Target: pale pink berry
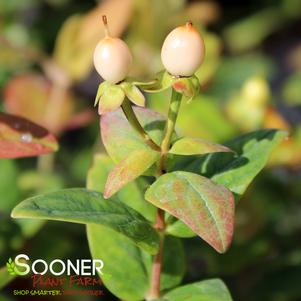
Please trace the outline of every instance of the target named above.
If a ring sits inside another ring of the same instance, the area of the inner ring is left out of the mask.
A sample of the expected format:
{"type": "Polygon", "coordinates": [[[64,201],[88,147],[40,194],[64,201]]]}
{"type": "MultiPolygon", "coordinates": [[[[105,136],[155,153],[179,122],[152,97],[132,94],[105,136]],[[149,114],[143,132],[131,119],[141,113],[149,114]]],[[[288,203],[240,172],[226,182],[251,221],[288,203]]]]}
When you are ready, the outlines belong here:
{"type": "Polygon", "coordinates": [[[132,62],[132,56],[130,51],[126,43],[120,39],[116,38],[110,37],[108,32],[107,25],[106,17],[103,17],[104,23],[106,27],[106,35],[97,45],[94,52],[94,64],[95,68],[102,78],[107,81],[113,84],[117,83],[125,79],[129,72],[132,62]]]}
{"type": "Polygon", "coordinates": [[[205,53],[205,48],[203,39],[199,33],[192,24],[190,21],[186,25],[178,27],[169,33],[164,42],[162,48],[161,52],[161,56],[162,62],[166,70],[171,74],[175,76],[190,76],[194,74],[201,64],[204,59],[205,53]]]}

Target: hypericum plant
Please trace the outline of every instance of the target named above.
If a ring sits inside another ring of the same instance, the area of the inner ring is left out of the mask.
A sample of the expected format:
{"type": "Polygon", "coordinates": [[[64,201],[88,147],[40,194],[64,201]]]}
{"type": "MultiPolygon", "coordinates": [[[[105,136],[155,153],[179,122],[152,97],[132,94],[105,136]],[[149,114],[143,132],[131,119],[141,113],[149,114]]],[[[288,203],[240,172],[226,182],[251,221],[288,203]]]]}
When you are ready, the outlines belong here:
{"type": "Polygon", "coordinates": [[[95,103],[99,105],[100,123],[102,140],[109,156],[97,153],[87,178],[87,189],[80,188],[68,189],[34,197],[21,202],[12,212],[12,218],[38,218],[87,224],[87,235],[92,256],[103,260],[105,264],[101,278],[108,289],[122,300],[144,300],[191,301],[196,300],[227,301],[232,299],[223,282],[216,279],[203,281],[179,287],[185,272],[185,261],[181,238],[199,236],[218,252],[223,253],[229,248],[233,234],[235,204],[253,179],[265,165],[273,148],[287,136],[286,132],[273,129],[261,130],[244,135],[222,145],[201,139],[183,137],[174,129],[182,101],[192,101],[199,92],[199,82],[194,73],[199,67],[204,57],[205,50],[204,43],[200,35],[190,22],[172,31],[167,37],[162,48],[162,61],[167,71],[159,73],[156,80],[146,83],[135,81],[126,77],[132,61],[130,50],[122,40],[110,37],[107,27],[107,19],[103,17],[107,35],[95,48],[94,63],[98,72],[106,81],[100,84],[95,103]],[[145,108],[145,99],[139,88],[154,93],[166,89],[172,90],[167,119],[155,112],[145,108]],[[141,107],[133,107],[130,101],[141,107]]]}

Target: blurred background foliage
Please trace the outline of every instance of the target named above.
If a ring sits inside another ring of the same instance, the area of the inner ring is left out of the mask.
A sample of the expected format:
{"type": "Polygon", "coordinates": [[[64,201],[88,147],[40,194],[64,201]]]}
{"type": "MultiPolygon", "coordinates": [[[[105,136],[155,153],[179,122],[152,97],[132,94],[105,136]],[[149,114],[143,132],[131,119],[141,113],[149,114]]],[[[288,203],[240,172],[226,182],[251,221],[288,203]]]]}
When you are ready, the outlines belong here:
{"type": "MultiPolygon", "coordinates": [[[[178,122],[178,131],[186,135],[205,138],[222,143],[238,134],[261,128],[283,128],[289,130],[290,136],[274,153],[267,167],[250,187],[237,208],[235,235],[232,247],[225,255],[220,255],[198,238],[185,239],[187,267],[185,282],[218,276],[225,280],[236,301],[301,301],[301,295],[301,42],[301,0],[249,0],[243,1],[209,0],[192,1],[178,0],[109,0],[105,1],[79,0],[0,0],[0,110],[25,117],[46,127],[58,137],[61,148],[57,153],[36,158],[0,161],[0,265],[4,266],[6,260],[21,252],[29,254],[33,258],[90,258],[84,226],[64,223],[14,220],[10,218],[10,210],[24,198],[39,193],[66,187],[85,186],[85,178],[95,152],[104,151],[100,141],[97,112],[93,109],[94,98],[100,79],[92,67],[92,54],[97,41],[104,35],[100,16],[105,13],[109,19],[111,34],[124,38],[132,50],[135,59],[130,75],[142,79],[152,78],[161,68],[160,47],[167,33],[176,26],[191,19],[203,34],[206,45],[206,60],[197,72],[202,92],[196,101],[182,105],[178,122]]],[[[4,287],[8,280],[4,269],[0,269],[0,300],[16,300],[10,292],[15,288],[28,288],[31,282],[19,277],[4,287]]],[[[148,105],[165,115],[170,92],[147,96],[148,105]]],[[[116,300],[107,291],[104,300],[116,300]]],[[[81,295],[80,300],[94,300],[81,295]]],[[[72,295],[72,300],[80,299],[72,295]]]]}

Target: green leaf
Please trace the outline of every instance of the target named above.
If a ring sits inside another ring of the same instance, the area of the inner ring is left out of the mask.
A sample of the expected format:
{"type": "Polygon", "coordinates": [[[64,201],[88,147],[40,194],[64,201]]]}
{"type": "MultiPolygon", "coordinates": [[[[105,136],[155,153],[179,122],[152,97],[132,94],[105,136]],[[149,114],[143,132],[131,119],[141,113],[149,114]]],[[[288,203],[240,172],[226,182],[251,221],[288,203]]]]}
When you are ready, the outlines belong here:
{"type": "Polygon", "coordinates": [[[169,153],[181,155],[194,155],[210,153],[217,152],[232,152],[232,150],[222,145],[217,144],[203,139],[197,138],[189,138],[184,137],[176,141],[172,146],[169,152],[169,153]]]}
{"type": "Polygon", "coordinates": [[[166,230],[166,234],[167,233],[174,236],[182,238],[188,238],[196,236],[196,233],[192,231],[189,227],[180,220],[177,219],[172,223],[167,224],[166,230]]]}
{"type": "Polygon", "coordinates": [[[95,107],[98,103],[101,97],[104,93],[106,89],[107,89],[112,85],[109,82],[105,81],[103,82],[99,85],[95,99],[94,105],[95,107]]]}
{"type": "Polygon", "coordinates": [[[223,282],[219,279],[210,279],[212,280],[207,280],[194,283],[182,286],[175,289],[163,296],[163,300],[170,301],[184,301],[182,300],[189,301],[232,301],[231,296],[227,288],[223,282]]]}
{"type": "Polygon", "coordinates": [[[22,202],[13,209],[12,218],[32,218],[63,221],[87,224],[100,224],[112,229],[128,237],[140,247],[151,253],[156,253],[158,248],[158,236],[156,232],[143,216],[134,210],[117,200],[112,199],[107,202],[100,193],[90,190],[77,188],[67,189],[41,195],[30,198],[22,202]]]}
{"type": "Polygon", "coordinates": [[[216,184],[207,178],[188,172],[179,171],[168,173],[158,178],[156,182],[150,186],[145,195],[146,199],[156,206],[168,212],[182,221],[216,250],[221,253],[225,252],[231,243],[233,233],[234,215],[234,199],[232,193],[224,187],[216,184]]]}
{"type": "MultiPolygon", "coordinates": [[[[109,155],[115,163],[117,163],[128,157],[134,151],[142,149],[150,149],[140,135],[136,133],[126,119],[122,111],[118,109],[117,111],[109,113],[101,117],[101,130],[102,140],[109,155]]],[[[160,114],[148,109],[135,107],[134,110],[140,122],[150,137],[159,145],[161,141],[165,124],[164,119],[160,114]]]]}
{"type": "MultiPolygon", "coordinates": [[[[194,166],[193,170],[201,171],[212,178],[212,180],[227,187],[229,189],[239,198],[245,191],[255,177],[264,167],[266,165],[270,155],[277,145],[287,137],[288,133],[282,130],[268,129],[264,130],[261,130],[243,135],[225,144],[236,152],[237,156],[230,154],[213,154],[204,159],[196,164],[197,160],[192,164],[191,167],[194,166]]],[[[189,170],[190,166],[187,166],[189,170]]]]}
{"type": "MultiPolygon", "coordinates": [[[[143,299],[148,294],[152,259],[150,255],[145,252],[134,245],[127,237],[123,236],[118,233],[99,225],[88,225],[87,230],[88,240],[91,253],[93,258],[101,258],[104,262],[103,275],[100,276],[106,287],[115,295],[119,298],[125,300],[130,300],[134,301],[143,299]]],[[[176,238],[167,236],[165,242],[165,249],[161,277],[161,289],[164,290],[177,286],[182,280],[185,269],[185,261],[183,248],[180,240],[176,238]]]]}
{"type": "Polygon", "coordinates": [[[123,82],[121,85],[122,88],[125,94],[131,102],[139,106],[144,107],[145,105],[145,98],[143,94],[141,92],[136,86],[132,84],[127,82],[123,82]]]}
{"type": "Polygon", "coordinates": [[[172,168],[182,169],[204,175],[211,178],[214,181],[225,186],[235,194],[237,200],[245,191],[257,174],[263,169],[267,162],[270,155],[277,145],[286,138],[288,134],[286,131],[273,129],[265,129],[243,135],[225,144],[228,147],[235,151],[237,155],[229,153],[221,153],[211,154],[202,158],[194,159],[190,163],[184,162],[172,168]]]}
{"type": "Polygon", "coordinates": [[[93,258],[100,258],[104,261],[103,275],[100,276],[106,288],[119,298],[125,300],[137,301],[143,299],[148,289],[149,282],[146,268],[142,256],[141,250],[137,247],[126,237],[112,230],[99,225],[87,225],[87,234],[90,250],[93,258]]]}
{"type": "Polygon", "coordinates": [[[105,198],[109,198],[124,186],[128,183],[134,180],[142,174],[149,168],[159,159],[160,155],[158,152],[153,151],[150,149],[142,149],[134,152],[116,166],[114,168],[109,175],[105,186],[104,195],[105,198]]]}
{"type": "Polygon", "coordinates": [[[125,93],[123,92],[122,88],[116,85],[112,85],[112,86],[107,87],[100,98],[99,103],[99,107],[98,111],[99,115],[101,115],[117,110],[121,105],[125,97],[125,93]]]}
{"type": "MultiPolygon", "coordinates": [[[[116,193],[114,197],[140,213],[147,219],[152,222],[154,222],[156,217],[156,208],[151,204],[145,201],[144,196],[144,192],[148,186],[148,182],[143,179],[143,177],[129,183],[116,193]]],[[[113,161],[107,155],[101,154],[96,154],[94,158],[92,166],[88,172],[87,181],[87,188],[89,189],[96,190],[103,193],[105,185],[109,172],[113,169],[114,165],[113,161]]]]}
{"type": "Polygon", "coordinates": [[[229,163],[224,165],[220,171],[212,177],[212,180],[227,187],[237,195],[242,195],[243,193],[254,178],[266,164],[272,151],[288,134],[286,131],[278,130],[263,130],[248,134],[233,140],[229,145],[233,150],[237,152],[239,156],[229,163]]]}

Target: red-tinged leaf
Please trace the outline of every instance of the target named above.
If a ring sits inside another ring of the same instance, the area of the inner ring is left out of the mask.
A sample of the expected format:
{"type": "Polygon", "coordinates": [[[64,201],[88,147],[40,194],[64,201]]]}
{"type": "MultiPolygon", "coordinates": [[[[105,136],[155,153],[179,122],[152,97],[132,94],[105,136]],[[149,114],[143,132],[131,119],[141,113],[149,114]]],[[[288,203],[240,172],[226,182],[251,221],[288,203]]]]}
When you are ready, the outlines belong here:
{"type": "MultiPolygon", "coordinates": [[[[104,115],[102,115],[100,123],[102,140],[109,155],[115,163],[117,163],[125,159],[133,152],[142,149],[149,149],[149,147],[141,137],[131,126],[125,117],[121,109],[104,115]]],[[[144,108],[134,107],[135,114],[146,131],[149,135],[157,144],[161,143],[165,123],[163,116],[151,110],[144,108]]]]}
{"type": "Polygon", "coordinates": [[[207,178],[201,176],[190,172],[176,171],[177,172],[168,173],[158,178],[156,182],[152,184],[146,192],[145,197],[149,202],[162,209],[181,220],[216,250],[221,253],[225,252],[228,248],[231,242],[233,234],[234,216],[234,211],[235,207],[234,198],[231,192],[223,186],[217,184],[207,178]]]}
{"type": "Polygon", "coordinates": [[[44,128],[34,123],[23,118],[12,115],[7,114],[0,112],[0,158],[13,158],[33,156],[54,152],[58,149],[58,145],[55,137],[51,134],[44,128]]]}
{"type": "Polygon", "coordinates": [[[105,186],[104,195],[105,199],[110,197],[128,183],[134,180],[141,175],[159,159],[160,154],[150,149],[142,149],[137,151],[132,153],[132,154],[122,161],[111,171],[109,175],[105,186]]]}
{"type": "Polygon", "coordinates": [[[191,138],[185,137],[176,141],[173,145],[169,152],[169,153],[181,155],[198,155],[216,152],[232,152],[232,150],[222,145],[217,144],[200,138],[191,138]]]}

